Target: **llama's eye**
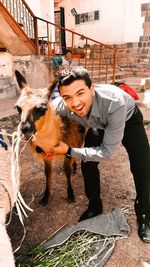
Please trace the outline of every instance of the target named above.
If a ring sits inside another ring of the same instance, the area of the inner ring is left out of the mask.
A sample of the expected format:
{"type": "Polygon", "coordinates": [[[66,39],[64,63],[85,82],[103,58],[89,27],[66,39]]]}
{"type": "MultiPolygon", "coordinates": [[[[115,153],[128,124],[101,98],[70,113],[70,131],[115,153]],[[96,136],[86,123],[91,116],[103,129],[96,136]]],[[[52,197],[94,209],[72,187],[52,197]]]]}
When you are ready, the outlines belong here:
{"type": "Polygon", "coordinates": [[[22,113],[22,109],[18,106],[15,106],[15,107],[17,110],[20,115],[22,113]]]}
{"type": "Polygon", "coordinates": [[[43,116],[45,113],[47,109],[48,108],[44,108],[40,107],[39,108],[35,108],[36,115],[37,114],[41,116],[43,116]]]}

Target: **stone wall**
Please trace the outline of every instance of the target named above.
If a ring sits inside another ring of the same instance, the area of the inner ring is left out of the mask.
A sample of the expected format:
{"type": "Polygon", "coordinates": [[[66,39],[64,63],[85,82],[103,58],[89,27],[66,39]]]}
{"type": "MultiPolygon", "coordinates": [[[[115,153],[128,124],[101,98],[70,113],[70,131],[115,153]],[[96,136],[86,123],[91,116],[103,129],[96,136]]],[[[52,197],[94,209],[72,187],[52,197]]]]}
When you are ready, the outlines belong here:
{"type": "Polygon", "coordinates": [[[30,87],[39,89],[37,88],[48,87],[50,83],[50,82],[53,78],[53,73],[52,69],[51,58],[47,56],[33,56],[35,55],[27,56],[13,56],[8,53],[4,52],[0,52],[0,99],[9,98],[15,97],[18,93],[18,86],[15,77],[14,73],[16,69],[17,70],[20,71],[26,78],[30,86],[30,87]]]}
{"type": "Polygon", "coordinates": [[[13,59],[12,55],[6,52],[0,52],[0,97],[1,99],[9,97],[13,97],[16,96],[17,92],[17,87],[16,87],[14,78],[12,72],[12,65],[13,59]]]}
{"type": "Polygon", "coordinates": [[[12,65],[13,73],[16,70],[20,71],[26,78],[31,88],[41,88],[48,87],[52,78],[52,65],[51,58],[47,56],[43,56],[43,55],[38,56],[30,55],[32,56],[17,57],[13,57],[13,67],[12,65]]]}
{"type": "Polygon", "coordinates": [[[139,42],[135,43],[128,43],[120,45],[115,45],[113,46],[118,48],[117,57],[117,63],[120,69],[120,71],[124,72],[126,77],[130,76],[143,77],[150,77],[150,3],[146,3],[148,4],[142,4],[141,7],[141,15],[146,18],[144,18],[143,29],[143,35],[139,37],[139,42]]]}

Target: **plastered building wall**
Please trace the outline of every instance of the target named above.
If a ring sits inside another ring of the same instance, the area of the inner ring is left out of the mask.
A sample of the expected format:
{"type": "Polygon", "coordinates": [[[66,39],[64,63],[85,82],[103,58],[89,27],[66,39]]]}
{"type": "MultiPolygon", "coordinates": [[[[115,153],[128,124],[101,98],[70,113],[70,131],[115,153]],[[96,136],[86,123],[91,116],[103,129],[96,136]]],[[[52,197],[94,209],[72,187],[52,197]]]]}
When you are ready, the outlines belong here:
{"type": "Polygon", "coordinates": [[[150,2],[149,0],[107,0],[103,1],[95,0],[87,0],[79,0],[73,1],[67,0],[63,0],[58,6],[57,4],[56,10],[59,10],[60,6],[64,7],[65,11],[65,27],[84,35],[97,40],[104,43],[111,44],[117,43],[118,44],[129,42],[137,42],[142,34],[143,30],[142,26],[144,19],[141,15],[141,4],[150,2]],[[78,14],[98,10],[100,11],[100,20],[97,21],[85,22],[75,26],[75,17],[72,15],[71,10],[74,7],[78,14]]]}
{"type": "MultiPolygon", "coordinates": [[[[37,1],[30,0],[26,0],[26,1],[28,5],[31,9],[35,15],[36,16],[40,18],[47,20],[45,21],[49,21],[53,23],[54,23],[54,0],[35,0],[37,1]]],[[[47,26],[46,24],[42,22],[38,22],[39,24],[39,36],[42,37],[46,36],[47,30],[47,26]]],[[[54,31],[54,27],[52,26],[49,27],[49,33],[52,41],[53,40],[54,40],[55,33],[54,31]]]]}

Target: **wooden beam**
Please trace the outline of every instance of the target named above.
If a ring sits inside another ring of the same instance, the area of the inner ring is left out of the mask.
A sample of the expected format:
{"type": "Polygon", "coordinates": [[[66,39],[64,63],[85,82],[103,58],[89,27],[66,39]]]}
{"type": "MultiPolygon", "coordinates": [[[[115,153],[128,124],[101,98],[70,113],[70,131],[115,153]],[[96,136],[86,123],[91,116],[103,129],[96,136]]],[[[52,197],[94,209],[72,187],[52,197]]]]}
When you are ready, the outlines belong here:
{"type": "Polygon", "coordinates": [[[25,33],[21,28],[19,25],[7,11],[5,7],[0,3],[0,12],[3,16],[6,21],[13,30],[18,36],[28,47],[32,52],[34,54],[36,54],[36,47],[35,45],[25,33]]]}

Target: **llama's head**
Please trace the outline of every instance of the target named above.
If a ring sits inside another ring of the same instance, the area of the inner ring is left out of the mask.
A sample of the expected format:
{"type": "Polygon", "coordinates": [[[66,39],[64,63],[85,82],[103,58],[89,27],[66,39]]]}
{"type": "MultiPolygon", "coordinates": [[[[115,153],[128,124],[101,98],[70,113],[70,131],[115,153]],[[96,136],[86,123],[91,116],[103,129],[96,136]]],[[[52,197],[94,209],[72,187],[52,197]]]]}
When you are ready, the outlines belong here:
{"type": "Polygon", "coordinates": [[[20,130],[23,135],[25,139],[29,139],[32,135],[40,129],[45,121],[45,119],[46,113],[50,112],[49,107],[49,103],[50,93],[48,89],[47,88],[37,89],[32,89],[28,86],[25,78],[17,71],[15,71],[16,76],[20,89],[20,96],[15,106],[19,113],[21,118],[20,123],[20,130]]]}

